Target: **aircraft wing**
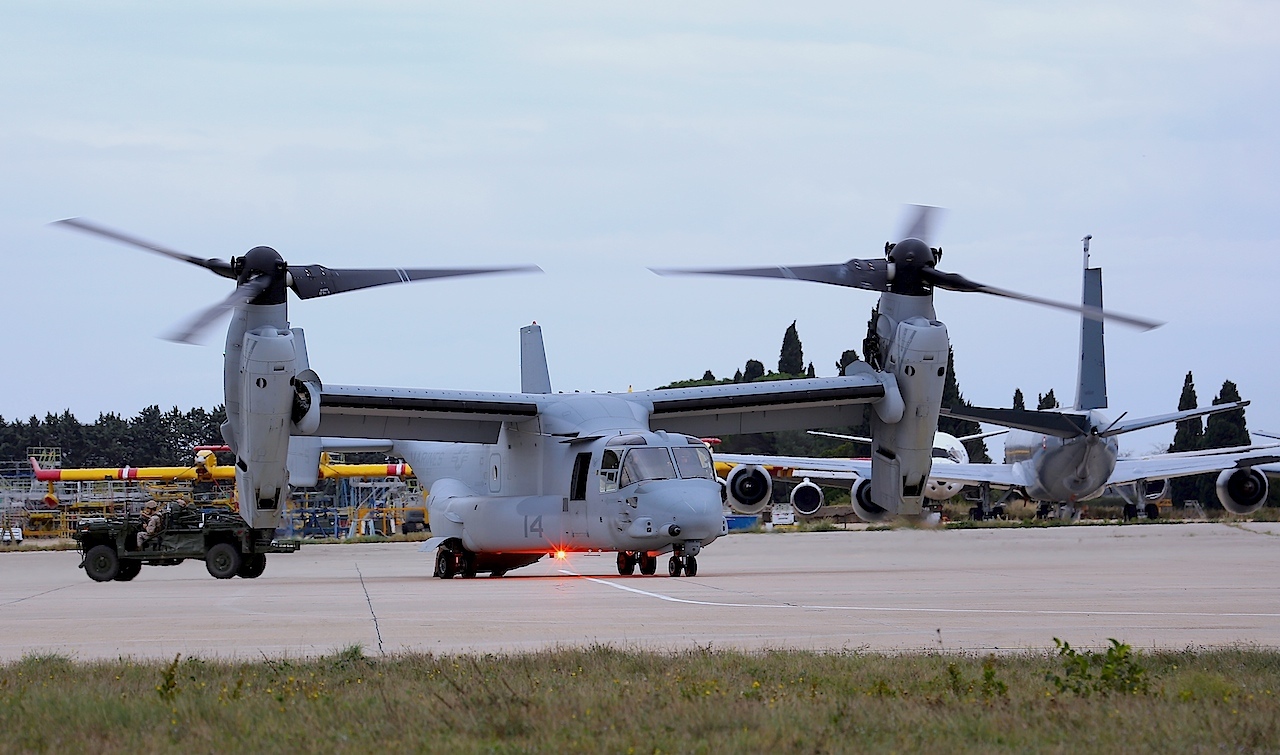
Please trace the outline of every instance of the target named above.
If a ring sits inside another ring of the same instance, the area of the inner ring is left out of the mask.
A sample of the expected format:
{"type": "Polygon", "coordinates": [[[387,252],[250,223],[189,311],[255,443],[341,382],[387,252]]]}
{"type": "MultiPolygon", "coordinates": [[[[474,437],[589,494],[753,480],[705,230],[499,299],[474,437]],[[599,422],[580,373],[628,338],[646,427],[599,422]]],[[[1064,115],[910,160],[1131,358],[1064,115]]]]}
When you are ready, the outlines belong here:
{"type": "Polygon", "coordinates": [[[1146,457],[1118,459],[1114,470],[1107,483],[1111,485],[1122,484],[1147,479],[1166,479],[1225,470],[1271,464],[1280,461],[1280,456],[1275,449],[1215,454],[1189,455],[1154,455],[1146,457]]]}
{"type": "MultiPolygon", "coordinates": [[[[748,464],[790,470],[792,479],[807,478],[818,483],[843,483],[851,481],[855,477],[871,477],[871,462],[867,459],[853,459],[814,457],[799,457],[712,453],[715,461],[731,464],[748,464]]],[[[1015,465],[974,463],[957,464],[934,461],[929,479],[977,485],[985,482],[995,487],[1022,487],[1030,483],[1015,465]]]]}
{"type": "Polygon", "coordinates": [[[867,367],[852,374],[839,377],[752,382],[636,392],[624,395],[630,400],[643,402],[649,408],[651,427],[700,437],[843,426],[859,423],[863,416],[862,405],[878,401],[885,397],[885,387],[880,376],[867,367]]]}
{"type": "Polygon", "coordinates": [[[428,389],[387,388],[363,386],[324,386],[320,398],[320,423],[316,435],[344,438],[362,438],[487,443],[496,442],[502,423],[525,421],[538,415],[538,405],[527,394],[428,389]]]}

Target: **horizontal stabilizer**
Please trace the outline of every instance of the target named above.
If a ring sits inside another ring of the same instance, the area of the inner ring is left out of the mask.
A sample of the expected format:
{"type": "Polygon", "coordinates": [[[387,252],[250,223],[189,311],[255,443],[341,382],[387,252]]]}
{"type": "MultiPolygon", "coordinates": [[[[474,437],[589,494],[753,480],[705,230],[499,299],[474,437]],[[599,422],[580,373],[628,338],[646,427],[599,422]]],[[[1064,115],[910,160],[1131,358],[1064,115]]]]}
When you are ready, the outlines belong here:
{"type": "Polygon", "coordinates": [[[1117,422],[1100,433],[1103,437],[1108,437],[1164,424],[1177,422],[1200,416],[1239,409],[1248,405],[1249,401],[1239,401],[1167,414],[1141,418],[1122,423],[1117,422]]]}
{"type": "Polygon", "coordinates": [[[941,410],[942,415],[956,418],[1001,425],[1007,427],[1031,431],[1062,438],[1071,438],[1089,434],[1090,425],[1087,416],[1050,411],[1037,411],[1017,409],[970,407],[957,407],[941,410]]]}

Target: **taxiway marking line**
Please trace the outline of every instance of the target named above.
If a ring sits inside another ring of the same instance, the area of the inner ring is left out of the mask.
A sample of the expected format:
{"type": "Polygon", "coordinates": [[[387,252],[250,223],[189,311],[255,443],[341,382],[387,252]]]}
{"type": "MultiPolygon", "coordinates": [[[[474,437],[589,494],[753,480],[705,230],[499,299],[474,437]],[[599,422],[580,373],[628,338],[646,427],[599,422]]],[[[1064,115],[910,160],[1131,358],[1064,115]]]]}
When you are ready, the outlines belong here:
{"type": "Polygon", "coordinates": [[[716,607],[874,612],[984,614],[1013,615],[1062,615],[1159,617],[1248,618],[1280,618],[1280,613],[1177,612],[1080,610],[1017,609],[951,608],[815,605],[786,603],[766,604],[736,603],[687,599],[639,589],[601,578],[585,576],[563,568],[560,573],[620,590],[669,602],[716,607]]]}

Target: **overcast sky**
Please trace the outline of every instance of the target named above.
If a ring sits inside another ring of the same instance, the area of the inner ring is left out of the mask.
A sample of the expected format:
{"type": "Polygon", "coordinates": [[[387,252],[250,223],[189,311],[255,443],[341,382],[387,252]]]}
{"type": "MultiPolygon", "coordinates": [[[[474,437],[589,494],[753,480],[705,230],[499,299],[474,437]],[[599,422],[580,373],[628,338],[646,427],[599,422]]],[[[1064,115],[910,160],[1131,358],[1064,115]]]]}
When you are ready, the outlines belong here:
{"type": "MultiPolygon", "coordinates": [[[[546,274],[422,283],[291,304],[292,323],[306,329],[312,367],[329,383],[518,390],[518,327],[542,323],[556,390],[626,391],[713,372],[726,377],[752,357],[775,369],[783,331],[794,320],[818,375],[831,375],[841,350],[860,347],[874,294],[794,282],[654,277],[647,266],[799,264],[878,256],[899,230],[905,202],[944,206],[942,267],[992,285],[1070,301],[1080,298],[1080,237],[1091,233],[1109,307],[1169,321],[1149,334],[1107,326],[1111,407],[1132,417],[1174,411],[1185,372],[1193,371],[1202,406],[1231,378],[1248,400],[1250,429],[1280,430],[1272,330],[1278,314],[1280,4],[1270,1],[785,3],[402,2],[88,3],[9,0],[0,7],[0,236],[6,268],[0,310],[8,322],[0,410],[7,420],[70,408],[83,422],[148,406],[211,407],[221,402],[221,329],[202,348],[170,344],[155,337],[228,292],[228,281],[186,265],[45,225],[78,215],[205,257],[229,257],[266,243],[293,263],[351,267],[540,264],[546,274]]],[[[939,292],[936,311],[949,328],[964,396],[979,405],[1008,406],[1015,388],[1073,398],[1079,324],[1073,315],[976,295],[939,292]]],[[[1172,438],[1172,427],[1125,439],[1121,447],[1143,452],[1172,438]]]]}

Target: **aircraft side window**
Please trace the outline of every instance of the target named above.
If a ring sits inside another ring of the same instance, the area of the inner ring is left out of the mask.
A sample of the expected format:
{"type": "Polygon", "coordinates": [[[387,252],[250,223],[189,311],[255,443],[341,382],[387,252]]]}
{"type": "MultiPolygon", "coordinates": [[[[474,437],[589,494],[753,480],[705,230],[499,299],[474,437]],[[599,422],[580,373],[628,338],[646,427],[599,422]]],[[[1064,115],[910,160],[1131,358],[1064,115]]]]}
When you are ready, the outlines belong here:
{"type": "Polygon", "coordinates": [[[677,475],[668,449],[663,447],[635,448],[628,452],[623,462],[622,471],[619,480],[619,487],[624,487],[641,481],[652,480],[675,479],[677,475]]]}
{"type": "Polygon", "coordinates": [[[592,453],[583,451],[576,456],[571,479],[571,500],[580,501],[586,499],[586,493],[588,474],[592,453]]]}
{"type": "Polygon", "coordinates": [[[714,470],[710,453],[703,447],[672,447],[672,451],[681,478],[688,479],[702,478],[707,479],[715,479],[714,470]]]}
{"type": "Polygon", "coordinates": [[[618,454],[611,450],[605,450],[602,456],[601,467],[599,471],[599,489],[601,493],[608,493],[616,491],[618,487],[619,464],[620,460],[618,454]]]}

